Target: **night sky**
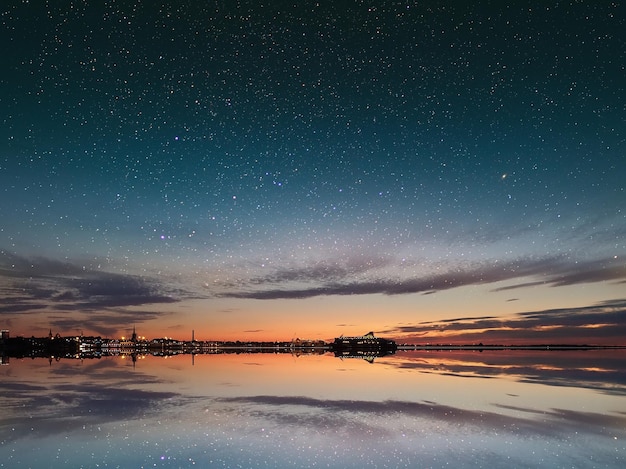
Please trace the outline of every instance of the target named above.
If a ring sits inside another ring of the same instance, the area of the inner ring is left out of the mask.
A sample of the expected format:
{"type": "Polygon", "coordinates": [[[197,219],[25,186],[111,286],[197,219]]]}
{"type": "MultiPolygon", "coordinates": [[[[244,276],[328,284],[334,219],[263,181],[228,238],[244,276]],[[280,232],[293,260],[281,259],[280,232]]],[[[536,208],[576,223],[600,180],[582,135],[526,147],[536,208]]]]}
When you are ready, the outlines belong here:
{"type": "Polygon", "coordinates": [[[626,19],[621,2],[379,1],[326,2],[238,1],[6,1],[0,7],[0,198],[0,326],[16,334],[126,334],[135,326],[144,335],[210,339],[281,340],[376,333],[411,342],[497,341],[621,342],[626,335],[626,19]]]}

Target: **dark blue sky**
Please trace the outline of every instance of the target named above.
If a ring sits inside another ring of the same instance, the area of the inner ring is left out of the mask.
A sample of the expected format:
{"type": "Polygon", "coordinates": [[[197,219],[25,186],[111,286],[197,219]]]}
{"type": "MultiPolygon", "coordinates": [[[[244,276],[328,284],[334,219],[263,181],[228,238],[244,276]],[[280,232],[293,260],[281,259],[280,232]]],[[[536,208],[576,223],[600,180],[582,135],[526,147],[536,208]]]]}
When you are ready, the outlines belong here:
{"type": "MultiPolygon", "coordinates": [[[[65,297],[109,300],[107,315],[118,289],[98,295],[67,285],[41,266],[63,263],[90,278],[116,274],[144,284],[114,311],[126,321],[136,305],[145,305],[146,320],[167,315],[170,327],[185,327],[202,315],[208,327],[224,327],[224,311],[246,310],[260,329],[267,328],[253,303],[225,305],[223,298],[300,298],[399,291],[406,294],[453,289],[508,280],[526,284],[555,284],[584,264],[578,283],[603,281],[602,288],[566,306],[583,306],[619,297],[618,282],[626,279],[625,100],[626,39],[624,13],[616,2],[349,2],[143,2],[7,1],[0,9],[3,72],[0,81],[0,240],[5,296],[11,298],[28,271],[15,272],[15,256],[34,266],[47,292],[36,300],[65,297]],[[169,298],[179,309],[152,311],[154,298],[169,298]],[[189,318],[179,308],[197,311],[189,318]]],[[[99,328],[92,318],[46,306],[41,323],[89,322],[99,328]]],[[[36,297],[7,301],[7,320],[19,322],[15,313],[36,297]]],[[[426,310],[413,298],[414,318],[442,316],[426,310]]],[[[454,318],[464,314],[455,298],[448,307],[454,318]]],[[[412,313],[403,304],[398,322],[409,322],[412,313]]],[[[329,328],[346,305],[329,305],[333,313],[329,328]]],[[[529,308],[543,307],[529,288],[529,308]]],[[[397,305],[380,301],[379,313],[397,305]]],[[[497,311],[500,298],[490,308],[497,311]]]]}

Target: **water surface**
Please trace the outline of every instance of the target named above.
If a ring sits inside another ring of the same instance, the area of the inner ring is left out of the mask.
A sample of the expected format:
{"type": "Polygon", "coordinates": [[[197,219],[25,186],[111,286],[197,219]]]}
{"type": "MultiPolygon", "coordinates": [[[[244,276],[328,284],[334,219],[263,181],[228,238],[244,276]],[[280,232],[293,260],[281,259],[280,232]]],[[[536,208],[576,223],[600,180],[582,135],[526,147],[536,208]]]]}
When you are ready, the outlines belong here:
{"type": "Polygon", "coordinates": [[[360,359],[338,359],[331,355],[250,354],[184,355],[172,357],[113,357],[80,360],[10,359],[0,370],[0,467],[340,467],[626,467],[626,357],[624,351],[587,351],[460,351],[404,352],[375,359],[373,363],[360,359]]]}

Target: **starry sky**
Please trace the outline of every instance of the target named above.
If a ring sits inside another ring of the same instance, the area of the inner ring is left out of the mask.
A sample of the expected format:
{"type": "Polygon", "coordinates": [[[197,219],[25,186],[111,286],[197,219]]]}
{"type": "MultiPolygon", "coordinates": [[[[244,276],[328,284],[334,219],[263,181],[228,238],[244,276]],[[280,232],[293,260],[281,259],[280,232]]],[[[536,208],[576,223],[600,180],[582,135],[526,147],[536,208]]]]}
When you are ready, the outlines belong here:
{"type": "Polygon", "coordinates": [[[78,333],[120,336],[135,326],[142,335],[205,339],[281,340],[356,335],[372,330],[408,342],[622,342],[626,336],[626,69],[626,20],[620,2],[378,1],[72,1],[6,0],[0,8],[1,63],[0,92],[0,326],[17,334],[78,333]]]}

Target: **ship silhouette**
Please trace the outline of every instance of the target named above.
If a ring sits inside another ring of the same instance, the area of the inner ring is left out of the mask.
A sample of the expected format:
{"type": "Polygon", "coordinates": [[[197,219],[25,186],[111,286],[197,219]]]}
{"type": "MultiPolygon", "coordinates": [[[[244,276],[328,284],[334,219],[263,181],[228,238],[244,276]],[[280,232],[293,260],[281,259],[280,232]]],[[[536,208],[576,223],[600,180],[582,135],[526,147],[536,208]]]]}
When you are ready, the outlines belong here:
{"type": "Polygon", "coordinates": [[[370,359],[396,353],[397,345],[395,341],[388,339],[375,337],[374,332],[369,332],[361,336],[356,336],[346,337],[342,336],[335,338],[333,343],[330,346],[330,350],[334,353],[336,357],[349,358],[357,358],[370,359]]]}

